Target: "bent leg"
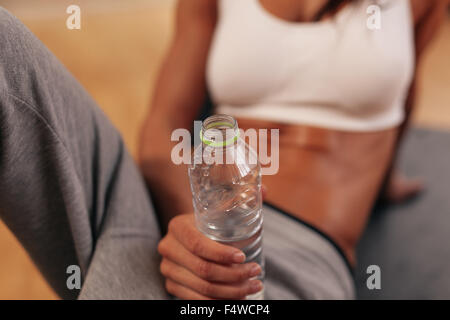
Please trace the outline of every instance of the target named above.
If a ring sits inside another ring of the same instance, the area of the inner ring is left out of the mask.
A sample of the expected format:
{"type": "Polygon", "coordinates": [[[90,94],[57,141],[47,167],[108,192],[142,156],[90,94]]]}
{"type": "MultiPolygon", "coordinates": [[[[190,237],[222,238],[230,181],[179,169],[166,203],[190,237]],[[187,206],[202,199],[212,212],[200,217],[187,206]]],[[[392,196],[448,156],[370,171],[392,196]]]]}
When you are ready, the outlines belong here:
{"type": "Polygon", "coordinates": [[[141,176],[125,147],[119,134],[85,91],[48,50],[15,18],[0,7],[0,216],[20,241],[45,277],[58,294],[64,298],[76,298],[79,294],[78,290],[70,291],[66,285],[66,270],[69,265],[79,265],[82,271],[83,285],[80,298],[167,298],[158,268],[159,260],[156,248],[160,235],[155,215],[141,176]]]}

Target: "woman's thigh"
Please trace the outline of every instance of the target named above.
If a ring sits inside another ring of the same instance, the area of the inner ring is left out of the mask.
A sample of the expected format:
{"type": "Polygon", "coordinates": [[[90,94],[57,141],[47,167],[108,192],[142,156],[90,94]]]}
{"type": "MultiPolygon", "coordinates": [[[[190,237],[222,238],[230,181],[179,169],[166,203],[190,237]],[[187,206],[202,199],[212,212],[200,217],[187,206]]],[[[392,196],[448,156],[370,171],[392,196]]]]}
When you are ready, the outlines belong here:
{"type": "Polygon", "coordinates": [[[264,247],[266,277],[265,282],[265,299],[355,299],[353,271],[343,253],[335,243],[328,237],[304,222],[297,219],[270,204],[265,204],[263,208],[264,222],[264,247]]]}

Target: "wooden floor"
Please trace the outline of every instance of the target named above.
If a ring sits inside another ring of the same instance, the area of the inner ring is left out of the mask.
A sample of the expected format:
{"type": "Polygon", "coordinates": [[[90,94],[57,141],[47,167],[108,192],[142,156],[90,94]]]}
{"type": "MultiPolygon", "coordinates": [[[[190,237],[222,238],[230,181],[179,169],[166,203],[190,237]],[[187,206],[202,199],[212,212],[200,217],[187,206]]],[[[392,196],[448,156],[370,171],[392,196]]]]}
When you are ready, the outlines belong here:
{"type": "MultiPolygon", "coordinates": [[[[101,0],[91,1],[85,0],[77,1],[82,9],[82,28],[79,32],[65,29],[65,8],[73,1],[61,0],[47,0],[42,2],[48,5],[33,6],[34,0],[4,0],[1,4],[18,16],[54,53],[68,68],[94,98],[122,133],[130,151],[135,155],[137,130],[146,110],[157,70],[172,31],[172,20],[173,0],[127,0],[127,7],[123,8],[123,2],[101,0]]],[[[421,69],[419,104],[414,120],[418,124],[430,127],[450,129],[450,40],[450,20],[445,25],[439,37],[427,54],[421,69]]],[[[0,299],[56,299],[55,295],[43,280],[22,248],[4,225],[0,223],[0,299]]]]}

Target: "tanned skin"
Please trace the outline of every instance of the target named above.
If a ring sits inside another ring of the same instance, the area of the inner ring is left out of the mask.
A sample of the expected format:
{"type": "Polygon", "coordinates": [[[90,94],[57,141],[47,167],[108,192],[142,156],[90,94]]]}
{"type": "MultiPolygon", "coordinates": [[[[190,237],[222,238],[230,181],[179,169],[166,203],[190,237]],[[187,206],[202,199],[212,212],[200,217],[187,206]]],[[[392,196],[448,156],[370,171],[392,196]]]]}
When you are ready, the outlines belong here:
{"type": "MultiPolygon", "coordinates": [[[[262,271],[256,263],[241,263],[246,259],[240,250],[214,242],[197,231],[194,222],[192,203],[186,167],[174,165],[171,160],[171,151],[175,143],[169,141],[173,130],[180,128],[191,129],[207,94],[205,74],[207,57],[217,21],[217,0],[179,0],[176,15],[176,32],[160,72],[150,110],[142,128],[139,158],[141,168],[149,188],[165,234],[157,249],[162,256],[161,271],[166,279],[166,290],[180,299],[243,299],[246,295],[260,291],[262,284],[260,280],[249,280],[262,271]]],[[[287,161],[280,169],[280,174],[263,180],[268,190],[266,198],[294,215],[306,220],[325,232],[341,246],[350,261],[354,262],[354,248],[366,224],[371,207],[387,173],[391,172],[386,184],[387,195],[393,200],[401,200],[421,188],[420,183],[406,180],[397,174],[394,168],[396,150],[407,125],[414,102],[415,85],[412,85],[406,107],[407,119],[401,127],[373,134],[347,133],[304,126],[293,126],[285,128],[280,148],[281,159],[305,159],[303,169],[287,161]],[[291,137],[306,133],[311,138],[302,145],[289,143],[291,137]],[[349,182],[347,190],[338,195],[335,190],[342,189],[339,178],[349,182]],[[367,149],[375,146],[376,159],[365,155],[367,149]],[[314,189],[307,183],[319,181],[319,177],[328,177],[314,189]],[[355,176],[354,172],[366,172],[369,168],[371,174],[355,176]],[[297,201],[292,201],[292,194],[283,191],[294,190],[297,201]],[[330,147],[329,141],[338,141],[337,147],[330,147]],[[343,154],[349,154],[354,161],[343,158],[343,154]],[[334,180],[330,178],[333,172],[338,172],[334,180]],[[315,171],[318,163],[325,164],[315,171]],[[294,177],[287,181],[282,177],[294,177]]],[[[444,15],[448,0],[411,0],[414,18],[417,64],[423,51],[433,37],[444,15]]],[[[324,4],[326,0],[260,0],[265,10],[283,19],[294,22],[311,21],[317,12],[324,4]]],[[[240,127],[270,127],[278,124],[239,119],[240,127]]]]}

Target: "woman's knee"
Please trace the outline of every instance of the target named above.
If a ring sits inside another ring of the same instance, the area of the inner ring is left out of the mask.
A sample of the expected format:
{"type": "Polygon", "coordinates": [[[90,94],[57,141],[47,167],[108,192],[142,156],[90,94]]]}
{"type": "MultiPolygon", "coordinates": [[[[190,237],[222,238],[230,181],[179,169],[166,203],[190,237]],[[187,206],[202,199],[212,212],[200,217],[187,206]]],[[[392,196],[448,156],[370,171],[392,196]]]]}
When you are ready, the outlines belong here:
{"type": "Polygon", "coordinates": [[[16,17],[5,9],[0,6],[0,70],[7,74],[9,76],[31,70],[30,65],[38,66],[40,61],[40,57],[44,55],[48,55],[48,53],[44,46],[26,26],[16,17]]]}
{"type": "Polygon", "coordinates": [[[2,57],[6,54],[13,54],[20,55],[20,52],[16,52],[15,49],[16,45],[21,43],[24,36],[26,37],[26,29],[24,25],[20,21],[20,20],[13,15],[4,8],[0,7],[0,50],[2,53],[2,57]]]}
{"type": "Polygon", "coordinates": [[[36,91],[41,91],[55,71],[52,66],[56,64],[54,59],[51,54],[45,47],[19,19],[3,8],[0,7],[0,93],[2,97],[7,96],[12,96],[27,103],[36,106],[40,106],[33,100],[38,96],[45,96],[41,94],[36,94],[36,91]]]}
{"type": "Polygon", "coordinates": [[[30,68],[29,67],[34,54],[32,51],[35,39],[31,32],[14,16],[4,8],[0,7],[0,89],[10,92],[14,88],[16,88],[15,78],[19,82],[24,79],[17,79],[24,76],[30,68]]]}

